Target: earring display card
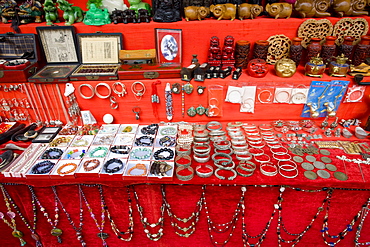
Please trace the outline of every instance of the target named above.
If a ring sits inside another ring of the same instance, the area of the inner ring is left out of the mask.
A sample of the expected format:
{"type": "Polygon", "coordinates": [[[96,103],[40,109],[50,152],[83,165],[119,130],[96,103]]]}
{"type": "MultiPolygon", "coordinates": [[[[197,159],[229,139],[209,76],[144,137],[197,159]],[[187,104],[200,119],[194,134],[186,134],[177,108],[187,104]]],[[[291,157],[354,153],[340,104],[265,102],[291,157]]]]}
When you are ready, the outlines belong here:
{"type": "Polygon", "coordinates": [[[236,103],[240,104],[241,102],[242,104],[242,97],[244,93],[244,88],[240,87],[230,86],[228,86],[228,88],[226,96],[225,102],[236,103]]]}
{"type": "Polygon", "coordinates": [[[254,113],[255,103],[256,91],[257,87],[255,86],[244,86],[244,94],[243,94],[241,103],[240,112],[254,113]]]}
{"type": "Polygon", "coordinates": [[[223,86],[219,85],[213,85],[208,87],[208,116],[211,117],[221,117],[223,113],[222,109],[223,103],[223,86]]]}
{"type": "Polygon", "coordinates": [[[277,87],[276,89],[275,87],[274,99],[273,103],[289,103],[292,93],[292,88],[290,87],[277,87]]]}
{"type": "Polygon", "coordinates": [[[300,88],[296,87],[298,88],[293,88],[291,94],[290,103],[293,104],[306,104],[308,95],[309,88],[300,88]]]}

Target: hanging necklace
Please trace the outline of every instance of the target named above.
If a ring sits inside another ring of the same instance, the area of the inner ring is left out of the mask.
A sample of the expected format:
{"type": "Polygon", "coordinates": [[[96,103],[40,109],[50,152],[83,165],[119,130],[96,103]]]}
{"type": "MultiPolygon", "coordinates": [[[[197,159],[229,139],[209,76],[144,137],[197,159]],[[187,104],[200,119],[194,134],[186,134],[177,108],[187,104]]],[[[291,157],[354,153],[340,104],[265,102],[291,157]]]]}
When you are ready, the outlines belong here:
{"type": "Polygon", "coordinates": [[[175,230],[175,233],[181,237],[186,237],[186,238],[192,235],[195,231],[195,227],[199,220],[199,216],[202,209],[203,201],[203,193],[202,193],[200,198],[196,204],[196,207],[193,213],[192,212],[190,217],[185,218],[181,218],[177,216],[173,213],[172,209],[166,198],[165,190],[163,184],[161,187],[161,189],[164,203],[166,207],[167,212],[170,217],[171,223],[175,230]],[[179,225],[180,221],[182,224],[190,222],[190,225],[187,227],[180,227],[179,225]],[[178,229],[183,232],[188,232],[184,234],[177,231],[177,229],[178,229]]]}
{"type": "Polygon", "coordinates": [[[370,210],[369,206],[370,202],[369,199],[363,206],[361,210],[361,213],[360,222],[357,228],[357,229],[354,242],[356,247],[361,246],[367,245],[366,246],[370,245],[370,242],[359,242],[360,236],[361,238],[361,233],[363,226],[363,225],[368,214],[370,210]]]}
{"type": "Polygon", "coordinates": [[[205,193],[206,186],[204,184],[203,189],[203,194],[204,206],[206,214],[208,226],[208,230],[211,240],[214,245],[221,245],[223,246],[227,244],[231,238],[234,232],[238,218],[239,214],[244,206],[243,201],[244,203],[244,197],[246,189],[246,187],[241,187],[242,194],[240,199],[235,210],[234,214],[232,218],[229,222],[222,224],[216,224],[211,220],[206,200],[205,193]],[[212,233],[213,232],[220,234],[220,233],[224,233],[229,230],[230,229],[231,229],[229,235],[226,239],[226,240],[222,242],[218,242],[214,240],[214,237],[212,233]]]}
{"type": "Polygon", "coordinates": [[[12,199],[10,195],[3,185],[1,183],[0,186],[3,194],[4,200],[8,208],[9,209],[11,208],[9,207],[8,207],[9,201],[19,216],[27,227],[31,232],[32,233],[31,236],[36,242],[36,247],[42,247],[42,245],[40,241],[40,238],[36,232],[36,226],[37,220],[36,216],[37,214],[37,210],[36,205],[34,200],[32,200],[33,218],[33,226],[30,225],[19,209],[19,208],[12,199]]]}
{"type": "MultiPolygon", "coordinates": [[[[15,219],[16,214],[12,211],[9,203],[6,199],[5,201],[6,205],[8,211],[7,211],[6,215],[10,218],[11,222],[11,224],[9,221],[5,219],[5,215],[1,212],[0,213],[0,219],[2,219],[5,224],[6,224],[13,230],[12,235],[14,237],[18,238],[20,241],[20,245],[22,246],[26,245],[26,243],[23,239],[23,233],[17,229],[16,223],[14,217],[15,219]]],[[[5,199],[5,196],[4,197],[5,199]]]]}
{"type": "Polygon", "coordinates": [[[54,194],[57,201],[66,215],[69,222],[72,227],[76,232],[77,241],[78,240],[79,240],[82,246],[86,246],[86,244],[82,237],[83,216],[83,212],[82,203],[81,193],[79,193],[80,212],[79,217],[79,227],[77,227],[71,218],[70,214],[67,212],[57,193],[56,188],[55,186],[50,187],[52,188],[54,194]]]}
{"type": "Polygon", "coordinates": [[[152,224],[148,223],[147,219],[144,215],[143,211],[144,211],[142,206],[140,206],[139,199],[135,189],[133,185],[133,190],[136,202],[137,208],[139,212],[142,225],[143,225],[144,231],[149,239],[153,241],[158,241],[163,235],[164,215],[165,205],[163,201],[161,207],[161,209],[160,207],[161,215],[157,222],[152,224]],[[157,233],[152,233],[148,230],[156,227],[159,226],[160,228],[157,233]],[[149,229],[147,228],[150,227],[149,229]]]}
{"type": "Polygon", "coordinates": [[[117,226],[112,218],[105,201],[103,193],[103,189],[101,185],[98,185],[98,187],[101,199],[103,203],[107,213],[107,216],[111,224],[112,229],[115,234],[118,238],[119,239],[123,241],[131,241],[133,235],[134,223],[133,217],[132,202],[130,192],[128,187],[126,187],[127,192],[128,196],[128,206],[129,224],[128,229],[124,232],[119,230],[117,226]],[[120,235],[126,236],[128,237],[123,237],[120,235]]]}
{"type": "Polygon", "coordinates": [[[58,106],[58,102],[56,97],[56,93],[54,89],[53,85],[51,85],[52,87],[52,92],[55,104],[56,104],[56,110],[58,115],[58,119],[54,122],[58,125],[63,125],[63,123],[61,119],[61,115],[60,108],[58,106]]]}
{"type": "MultiPolygon", "coordinates": [[[[347,225],[343,231],[336,235],[330,235],[329,232],[328,217],[329,219],[329,212],[331,200],[333,190],[329,190],[328,193],[329,195],[327,203],[326,212],[324,217],[322,231],[321,229],[323,239],[325,243],[329,246],[334,246],[340,242],[348,233],[349,232],[353,231],[353,227],[360,217],[360,215],[362,211],[362,209],[355,215],[351,222],[347,225]]],[[[370,199],[370,198],[368,198],[367,203],[369,203],[370,199]]]]}
{"type": "MultiPolygon", "coordinates": [[[[49,113],[53,118],[53,120],[51,120],[54,125],[56,124],[55,121],[56,123],[57,116],[55,110],[55,106],[54,108],[53,101],[52,102],[50,94],[47,88],[47,84],[45,85],[44,86],[46,93],[46,98],[48,102],[45,101],[45,104],[50,106],[51,110],[51,112],[48,108],[49,113]]],[[[44,95],[44,91],[42,87],[42,84],[40,84],[40,88],[44,95]]]]}
{"type": "Polygon", "coordinates": [[[58,228],[57,227],[59,220],[59,213],[58,215],[59,210],[57,201],[55,198],[55,207],[54,211],[55,211],[54,221],[50,218],[48,213],[47,213],[45,208],[42,206],[35,193],[32,187],[33,186],[28,185],[28,187],[31,193],[32,197],[32,198],[38,205],[40,209],[40,210],[47,219],[47,222],[52,226],[51,235],[52,235],[58,238],[57,239],[58,243],[62,243],[62,240],[60,236],[63,234],[62,230],[58,228]]]}
{"type": "MultiPolygon", "coordinates": [[[[81,185],[78,185],[79,189],[80,192],[85,202],[86,208],[87,206],[89,213],[90,211],[90,215],[94,221],[99,231],[100,232],[96,235],[102,240],[103,244],[103,246],[108,246],[105,240],[105,239],[109,237],[109,235],[108,234],[103,232],[104,228],[105,220],[105,214],[106,210],[103,202],[101,199],[101,223],[99,224],[97,219],[96,218],[94,213],[93,212],[92,208],[91,208],[83,191],[81,185]]],[[[94,186],[96,185],[91,185],[94,186]]]]}
{"type": "MultiPolygon", "coordinates": [[[[282,242],[285,243],[292,244],[293,247],[297,244],[298,244],[306,232],[310,229],[311,229],[312,225],[319,215],[324,209],[324,207],[329,197],[329,190],[327,190],[327,194],[325,199],[323,200],[322,205],[318,208],[316,213],[312,220],[311,219],[309,223],[302,232],[298,233],[290,233],[286,228],[283,222],[282,213],[282,204],[283,200],[282,199],[282,195],[285,190],[285,186],[280,188],[280,193],[278,203],[278,223],[277,227],[278,243],[280,247],[282,242]],[[282,230],[289,235],[294,236],[295,238],[291,240],[284,240],[281,235],[282,231],[282,230]]],[[[322,190],[311,190],[308,192],[321,192],[322,190]]]]}

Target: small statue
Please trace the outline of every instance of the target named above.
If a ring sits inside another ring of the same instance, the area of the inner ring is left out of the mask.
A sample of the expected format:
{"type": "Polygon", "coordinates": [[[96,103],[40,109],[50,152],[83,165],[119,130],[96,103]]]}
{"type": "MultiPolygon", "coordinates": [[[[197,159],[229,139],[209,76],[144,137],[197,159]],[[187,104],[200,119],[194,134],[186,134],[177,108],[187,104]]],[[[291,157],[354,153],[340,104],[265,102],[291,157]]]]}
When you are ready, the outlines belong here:
{"type": "Polygon", "coordinates": [[[331,16],[331,14],[327,12],[326,12],[330,6],[332,1],[328,0],[297,0],[294,4],[294,8],[299,14],[302,18],[321,17],[327,17],[331,16]]]}
{"type": "Polygon", "coordinates": [[[86,12],[85,19],[84,17],[83,23],[87,25],[92,25],[99,26],[111,23],[111,22],[108,11],[107,9],[103,9],[103,10],[96,7],[97,6],[93,3],[90,4],[90,9],[86,12]]]}
{"type": "Polygon", "coordinates": [[[250,60],[247,66],[247,70],[249,75],[252,77],[261,78],[266,76],[269,70],[269,68],[266,61],[262,59],[256,58],[251,60],[250,60]]]}
{"type": "Polygon", "coordinates": [[[114,24],[123,23],[123,10],[116,9],[114,10],[113,10],[111,14],[113,15],[111,17],[114,24]]]}
{"type": "Polygon", "coordinates": [[[254,4],[243,3],[238,6],[238,16],[240,20],[251,18],[249,19],[253,19],[261,14],[263,10],[263,7],[259,5],[255,4],[254,4]]]}
{"type": "Polygon", "coordinates": [[[153,7],[155,3],[155,9],[156,9],[155,13],[153,17],[153,21],[158,22],[173,22],[180,21],[182,20],[180,14],[180,1],[178,0],[156,0],[153,5],[153,7]]]}
{"type": "Polygon", "coordinates": [[[345,77],[350,67],[348,63],[347,62],[349,59],[342,54],[340,56],[334,57],[335,59],[335,61],[331,61],[329,64],[329,72],[328,70],[329,76],[340,77],[345,77]]]}
{"type": "Polygon", "coordinates": [[[308,76],[315,77],[319,77],[321,78],[325,72],[326,66],[322,58],[317,55],[316,57],[312,57],[310,61],[306,63],[305,68],[305,75],[308,76]]]}
{"type": "Polygon", "coordinates": [[[221,64],[221,50],[219,42],[219,38],[215,36],[213,36],[210,41],[210,45],[208,57],[208,63],[211,65],[215,65],[217,66],[221,64]]]}
{"type": "Polygon", "coordinates": [[[184,8],[184,12],[186,21],[193,20],[199,20],[199,21],[207,17],[210,13],[210,11],[208,7],[199,6],[201,7],[195,6],[189,6],[184,8]]]}
{"type": "Polygon", "coordinates": [[[290,17],[292,13],[292,5],[289,3],[275,3],[271,4],[267,4],[265,8],[267,12],[268,12],[270,16],[276,18],[274,19],[281,18],[286,18],[286,19],[290,18],[290,17]]]}
{"type": "Polygon", "coordinates": [[[76,22],[82,22],[83,20],[83,12],[81,8],[76,6],[74,6],[67,1],[65,0],[57,0],[58,6],[59,9],[64,12],[63,15],[63,17],[66,21],[65,25],[71,25],[76,22]]]}
{"type": "Polygon", "coordinates": [[[362,0],[334,0],[332,6],[333,11],[339,15],[340,17],[347,16],[349,16],[368,15],[368,11],[364,10],[367,5],[368,5],[368,1],[362,0]]]}
{"type": "Polygon", "coordinates": [[[145,22],[148,23],[150,22],[151,18],[149,14],[149,11],[146,9],[139,9],[138,12],[137,19],[137,23],[145,22]]]}
{"type": "Polygon", "coordinates": [[[230,36],[226,36],[224,40],[224,45],[222,51],[222,62],[223,66],[229,66],[230,64],[234,65],[235,64],[234,51],[235,53],[234,42],[234,37],[229,35],[230,36]]]}
{"type": "Polygon", "coordinates": [[[217,19],[218,20],[224,19],[225,20],[229,20],[233,21],[236,17],[236,5],[227,3],[225,4],[210,5],[210,10],[217,19]]]}
{"type": "Polygon", "coordinates": [[[286,78],[291,77],[295,74],[296,70],[296,66],[295,62],[291,59],[287,58],[282,58],[276,62],[275,67],[276,75],[280,77],[286,78]]]}
{"type": "Polygon", "coordinates": [[[45,0],[44,4],[43,5],[45,13],[45,14],[46,25],[51,25],[54,23],[60,23],[57,10],[56,3],[53,2],[53,0],[45,0]]]}
{"type": "Polygon", "coordinates": [[[146,9],[148,11],[148,15],[151,16],[151,7],[148,3],[144,2],[143,2],[140,0],[128,0],[128,1],[130,5],[129,9],[133,10],[137,13],[135,14],[138,15],[138,10],[142,9],[146,9]]]}
{"type": "Polygon", "coordinates": [[[17,5],[16,1],[12,0],[6,0],[0,2],[1,12],[2,22],[4,23],[8,23],[8,21],[14,19],[16,15],[16,11],[17,5]]]}
{"type": "Polygon", "coordinates": [[[42,22],[42,18],[41,17],[43,14],[42,6],[40,2],[32,0],[27,0],[27,1],[23,3],[19,6],[19,10],[18,14],[22,23],[29,23],[34,21],[34,22],[38,23],[42,22]]]}
{"type": "Polygon", "coordinates": [[[131,9],[127,9],[123,11],[122,16],[122,21],[124,24],[131,23],[136,23],[137,21],[136,17],[136,13],[135,10],[131,9]]]}

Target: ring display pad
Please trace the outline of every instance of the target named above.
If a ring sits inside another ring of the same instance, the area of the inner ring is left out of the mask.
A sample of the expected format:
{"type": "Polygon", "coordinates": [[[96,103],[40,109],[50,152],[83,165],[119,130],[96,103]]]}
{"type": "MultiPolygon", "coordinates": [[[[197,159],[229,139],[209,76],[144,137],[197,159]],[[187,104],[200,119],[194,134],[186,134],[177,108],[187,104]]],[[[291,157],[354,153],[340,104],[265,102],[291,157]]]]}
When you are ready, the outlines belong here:
{"type": "Polygon", "coordinates": [[[81,65],[70,75],[70,80],[118,80],[118,70],[120,66],[119,52],[122,48],[122,33],[83,33],[77,35],[78,48],[81,65]]]}
{"type": "Polygon", "coordinates": [[[38,41],[35,34],[19,34],[7,33],[5,34],[0,34],[0,82],[24,82],[39,69],[39,65],[38,61],[40,57],[38,41]]]}
{"type": "Polygon", "coordinates": [[[69,76],[79,64],[79,60],[77,54],[75,36],[75,31],[73,26],[53,26],[51,27],[36,27],[37,32],[39,36],[42,48],[46,57],[47,65],[37,73],[28,79],[29,82],[65,82],[69,81],[69,76]]]}

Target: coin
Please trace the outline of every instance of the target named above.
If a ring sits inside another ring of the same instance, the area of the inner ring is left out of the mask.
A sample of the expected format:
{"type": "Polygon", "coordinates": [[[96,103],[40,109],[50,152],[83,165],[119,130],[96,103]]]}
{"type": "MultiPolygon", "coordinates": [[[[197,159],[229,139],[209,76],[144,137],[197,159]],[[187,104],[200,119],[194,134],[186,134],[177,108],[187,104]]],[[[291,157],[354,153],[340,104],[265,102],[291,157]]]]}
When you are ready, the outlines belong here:
{"type": "Polygon", "coordinates": [[[321,161],[325,163],[330,163],[333,161],[328,157],[324,157],[326,156],[322,157],[321,156],[321,161]]]}
{"type": "Polygon", "coordinates": [[[344,181],[345,181],[349,178],[348,177],[345,173],[341,172],[334,172],[334,177],[339,180],[344,181]]]}
{"type": "Polygon", "coordinates": [[[329,171],[328,173],[326,170],[318,170],[317,172],[318,176],[325,179],[330,177],[329,171]]]}
{"type": "Polygon", "coordinates": [[[329,151],[325,149],[321,149],[320,152],[322,155],[330,155],[331,154],[330,151],[329,151]]]}
{"type": "Polygon", "coordinates": [[[314,167],[311,163],[305,162],[301,164],[302,168],[306,170],[313,170],[314,168],[314,167]]]}
{"type": "Polygon", "coordinates": [[[315,162],[316,160],[316,158],[315,157],[311,155],[307,155],[306,158],[307,161],[311,162],[315,162]]]}
{"type": "Polygon", "coordinates": [[[335,165],[331,164],[326,164],[326,169],[328,169],[330,171],[336,171],[337,169],[337,167],[335,165]]]}
{"type": "Polygon", "coordinates": [[[324,163],[319,161],[315,161],[314,164],[315,167],[319,169],[325,169],[325,164],[324,163]]]}
{"type": "Polygon", "coordinates": [[[315,180],[317,177],[316,173],[311,171],[305,171],[304,174],[305,177],[312,180],[315,180]]]}
{"type": "Polygon", "coordinates": [[[295,156],[294,155],[293,160],[299,163],[303,162],[305,160],[301,157],[299,156],[295,156]]]}

